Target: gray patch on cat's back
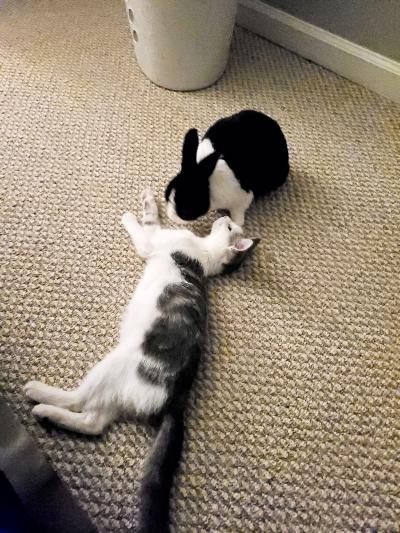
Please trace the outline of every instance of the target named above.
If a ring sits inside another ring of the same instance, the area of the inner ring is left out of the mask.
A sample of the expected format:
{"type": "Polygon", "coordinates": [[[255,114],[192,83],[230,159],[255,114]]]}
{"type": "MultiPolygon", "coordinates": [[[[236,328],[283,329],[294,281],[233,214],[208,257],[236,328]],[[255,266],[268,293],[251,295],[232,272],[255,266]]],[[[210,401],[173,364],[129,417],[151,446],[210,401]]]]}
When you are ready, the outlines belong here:
{"type": "Polygon", "coordinates": [[[204,287],[204,270],[200,262],[196,259],[192,258],[181,252],[175,252],[170,255],[178,267],[185,281],[193,282],[204,287]]]}
{"type": "Polygon", "coordinates": [[[147,365],[144,360],[138,365],[138,374],[147,382],[158,385],[172,385],[179,374],[194,359],[198,359],[203,349],[205,341],[207,310],[207,301],[204,271],[199,261],[189,257],[181,252],[174,252],[171,256],[182,276],[182,282],[167,285],[159,297],[157,304],[161,315],[146,334],[142,347],[148,362],[154,361],[154,364],[147,365]]]}
{"type": "Polygon", "coordinates": [[[165,369],[160,366],[152,364],[149,364],[149,361],[143,360],[139,364],[137,370],[138,375],[145,381],[153,385],[161,386],[166,384],[166,380],[167,378],[166,374],[165,369]]]}

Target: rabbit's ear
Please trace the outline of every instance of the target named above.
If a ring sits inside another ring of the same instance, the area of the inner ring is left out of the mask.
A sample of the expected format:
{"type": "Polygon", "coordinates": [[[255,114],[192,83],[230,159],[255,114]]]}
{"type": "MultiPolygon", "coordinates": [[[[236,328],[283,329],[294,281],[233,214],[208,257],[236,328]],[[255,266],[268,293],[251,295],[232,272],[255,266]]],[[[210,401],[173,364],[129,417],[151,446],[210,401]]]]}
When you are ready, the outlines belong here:
{"type": "Polygon", "coordinates": [[[217,152],[213,152],[199,162],[198,167],[200,175],[205,177],[208,178],[214,171],[216,165],[220,156],[217,152]]]}
{"type": "Polygon", "coordinates": [[[199,144],[198,135],[197,129],[191,129],[186,133],[185,137],[182,150],[182,170],[186,170],[191,168],[196,165],[196,161],[197,149],[199,144]]]}

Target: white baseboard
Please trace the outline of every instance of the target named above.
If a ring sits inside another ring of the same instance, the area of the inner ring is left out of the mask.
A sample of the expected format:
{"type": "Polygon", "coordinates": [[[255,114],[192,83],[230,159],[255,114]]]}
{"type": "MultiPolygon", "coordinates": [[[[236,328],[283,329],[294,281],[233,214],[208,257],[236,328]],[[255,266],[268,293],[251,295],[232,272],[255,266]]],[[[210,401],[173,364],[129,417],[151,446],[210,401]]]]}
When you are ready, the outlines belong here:
{"type": "Polygon", "coordinates": [[[286,48],[374,91],[400,104],[400,63],[397,62],[318,27],[271,6],[259,0],[240,0],[237,20],[238,24],[286,48]]]}

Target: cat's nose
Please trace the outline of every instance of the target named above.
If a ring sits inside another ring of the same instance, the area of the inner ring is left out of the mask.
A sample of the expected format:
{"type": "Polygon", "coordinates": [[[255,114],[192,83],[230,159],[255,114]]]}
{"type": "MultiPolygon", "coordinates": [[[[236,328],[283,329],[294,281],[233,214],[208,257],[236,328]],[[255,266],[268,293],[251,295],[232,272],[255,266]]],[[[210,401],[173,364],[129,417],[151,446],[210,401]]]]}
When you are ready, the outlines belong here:
{"type": "Polygon", "coordinates": [[[228,227],[231,233],[236,235],[240,235],[243,233],[243,229],[237,224],[234,222],[228,217],[228,227]]]}

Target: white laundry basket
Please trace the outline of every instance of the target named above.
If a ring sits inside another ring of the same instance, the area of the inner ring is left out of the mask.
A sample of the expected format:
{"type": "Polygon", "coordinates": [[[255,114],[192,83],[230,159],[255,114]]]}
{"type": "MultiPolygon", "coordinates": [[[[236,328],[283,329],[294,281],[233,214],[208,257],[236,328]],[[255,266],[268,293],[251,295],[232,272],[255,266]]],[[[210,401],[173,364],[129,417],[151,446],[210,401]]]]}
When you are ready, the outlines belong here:
{"type": "Polygon", "coordinates": [[[211,85],[223,74],[228,58],[237,7],[237,0],[125,0],[137,61],[144,73],[156,84],[172,90],[195,90],[211,85]]]}

